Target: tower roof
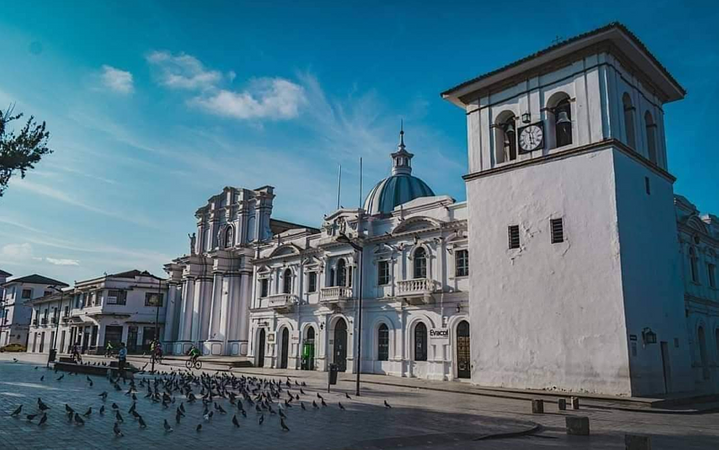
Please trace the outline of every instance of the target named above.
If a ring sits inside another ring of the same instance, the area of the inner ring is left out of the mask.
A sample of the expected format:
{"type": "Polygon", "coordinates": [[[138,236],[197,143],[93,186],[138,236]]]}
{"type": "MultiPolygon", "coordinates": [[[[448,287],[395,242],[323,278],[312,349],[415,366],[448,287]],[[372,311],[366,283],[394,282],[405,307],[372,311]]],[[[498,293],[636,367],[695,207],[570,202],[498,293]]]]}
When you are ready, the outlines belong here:
{"type": "Polygon", "coordinates": [[[414,155],[407,151],[404,141],[404,131],[402,126],[400,131],[397,151],[391,154],[393,162],[391,175],[375,185],[368,195],[364,203],[364,209],[366,213],[372,215],[392,212],[395,207],[420,197],[434,196],[432,189],[422,180],[412,175],[411,161],[414,155]]]}

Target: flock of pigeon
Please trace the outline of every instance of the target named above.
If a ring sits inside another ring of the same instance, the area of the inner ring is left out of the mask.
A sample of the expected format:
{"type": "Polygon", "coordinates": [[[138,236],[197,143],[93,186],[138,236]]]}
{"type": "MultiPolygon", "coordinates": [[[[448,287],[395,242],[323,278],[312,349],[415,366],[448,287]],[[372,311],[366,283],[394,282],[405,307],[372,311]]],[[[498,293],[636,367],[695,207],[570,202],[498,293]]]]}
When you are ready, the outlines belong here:
{"type": "MultiPolygon", "coordinates": [[[[242,420],[246,420],[251,413],[261,426],[266,418],[277,417],[282,431],[289,432],[288,415],[292,407],[303,411],[331,408],[319,392],[312,394],[305,392],[306,382],[292,381],[289,377],[284,381],[217,373],[210,375],[203,373],[198,376],[190,372],[162,372],[158,376],[141,378],[138,384],[132,378],[124,395],[130,397],[132,403],[126,414],[142,429],[149,427],[138,410],[138,394],[152,404],[158,404],[165,410],[174,410],[174,425],[165,418],[163,425],[165,434],[173,432],[173,426],[180,426],[186,416],[186,404],[190,407],[201,404],[203,409],[202,417],[204,422],[210,422],[216,417],[232,415],[232,426],[239,428],[242,420]],[[221,404],[229,401],[227,409],[221,404]]],[[[116,437],[123,437],[122,428],[128,426],[118,405],[114,402],[106,409],[109,392],[105,391],[98,395],[102,403],[97,413],[101,416],[110,416],[113,420],[113,432],[116,437]]],[[[63,410],[68,422],[81,427],[94,412],[90,406],[83,414],[66,403],[63,410]]],[[[25,415],[26,421],[33,421],[40,416],[38,426],[43,426],[48,420],[50,407],[38,397],[37,402],[37,412],[25,415]]],[[[120,384],[120,378],[115,379],[108,377],[113,391],[124,391],[120,384]]],[[[19,405],[10,415],[18,418],[22,416],[23,405],[19,405]]],[[[203,422],[194,426],[197,433],[202,432],[203,422]]],[[[94,386],[93,380],[86,375],[87,387],[94,386]]],[[[338,409],[345,411],[344,405],[338,401],[338,409]]],[[[66,374],[61,374],[55,381],[62,381],[66,374]]],[[[390,405],[384,400],[384,408],[391,409],[390,405]]],[[[345,401],[353,399],[345,393],[345,401]]],[[[44,374],[39,381],[46,379],[44,374]]]]}

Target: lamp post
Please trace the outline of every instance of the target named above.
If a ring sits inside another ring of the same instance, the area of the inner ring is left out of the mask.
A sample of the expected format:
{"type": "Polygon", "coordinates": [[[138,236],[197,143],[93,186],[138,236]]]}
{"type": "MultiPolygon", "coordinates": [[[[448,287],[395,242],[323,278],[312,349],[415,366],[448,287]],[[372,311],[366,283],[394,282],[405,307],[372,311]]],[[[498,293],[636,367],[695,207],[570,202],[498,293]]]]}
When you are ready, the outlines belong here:
{"type": "MultiPolygon", "coordinates": [[[[64,294],[65,292],[55,286],[48,286],[48,287],[61,295],[60,300],[60,304],[57,310],[55,321],[56,328],[55,331],[52,344],[52,348],[50,352],[52,355],[53,351],[57,356],[57,347],[56,345],[59,332],[59,325],[61,317],[60,317],[62,309],[62,305],[64,298],[64,294]]],[[[49,356],[47,364],[48,366],[51,359],[55,360],[49,356]]]]}
{"type": "Polygon", "coordinates": [[[358,300],[359,298],[358,310],[357,348],[357,354],[356,358],[357,362],[356,369],[356,388],[355,395],[360,396],[361,357],[362,324],[363,301],[362,296],[362,283],[363,261],[363,247],[353,242],[349,237],[344,234],[340,233],[336,241],[348,244],[359,254],[358,259],[358,287],[358,300]]]}
{"type": "MultiPolygon", "coordinates": [[[[152,297],[156,307],[156,312],[154,334],[154,338],[156,342],[155,349],[159,340],[159,311],[162,297],[162,293],[161,286],[162,279],[156,276],[150,275],[154,278],[158,280],[158,291],[156,295],[152,297]]],[[[151,373],[155,375],[155,361],[156,359],[154,354],[151,354],[151,373]]]]}

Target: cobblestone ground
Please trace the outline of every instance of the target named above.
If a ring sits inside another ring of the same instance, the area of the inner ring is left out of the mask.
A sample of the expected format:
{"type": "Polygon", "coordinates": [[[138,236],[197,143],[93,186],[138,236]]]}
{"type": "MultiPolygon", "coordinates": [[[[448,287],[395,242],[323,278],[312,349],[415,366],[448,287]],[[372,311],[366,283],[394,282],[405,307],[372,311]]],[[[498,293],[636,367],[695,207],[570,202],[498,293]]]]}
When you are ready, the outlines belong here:
{"type": "MultiPolygon", "coordinates": [[[[514,400],[402,387],[364,384],[361,400],[353,396],[354,384],[348,380],[340,382],[334,394],[325,394],[324,374],[298,371],[264,371],[275,379],[284,379],[283,372],[307,384],[307,396],[301,397],[310,411],[303,411],[296,406],[287,411],[289,432],[281,431],[278,417],[265,414],[265,423],[259,426],[256,412],[246,407],[247,419],[239,415],[240,429],[235,429],[231,422],[233,413],[226,400],[222,405],[229,414],[216,416],[207,423],[201,416],[202,406],[199,402],[192,406],[185,404],[187,415],[178,426],[175,422],[175,409],[183,399],[178,397],[176,403],[166,410],[139,395],[137,410],[149,425],[144,431],[126,413],[132,402],[123,392],[114,391],[105,379],[93,376],[94,385],[91,389],[84,375],[66,375],[62,381],[55,381],[62,373],[55,374],[42,366],[34,368],[41,359],[31,355],[20,355],[21,363],[12,363],[9,355],[0,355],[0,449],[28,448],[148,448],[166,444],[177,448],[328,449],[471,449],[579,449],[624,449],[624,434],[638,433],[651,435],[653,449],[704,450],[719,449],[719,414],[681,415],[583,408],[579,411],[558,412],[555,405],[545,405],[547,414],[531,414],[528,402],[514,400]],[[125,421],[121,426],[124,437],[115,439],[112,432],[113,416],[107,413],[101,418],[96,411],[103,403],[96,395],[105,390],[109,393],[105,406],[117,403],[125,421]],[[590,437],[566,436],[564,424],[566,414],[589,416],[592,432],[590,437]],[[91,405],[94,411],[84,426],[69,424],[63,412],[65,402],[82,413],[91,405]],[[38,418],[28,423],[24,414],[36,412],[38,395],[52,407],[46,426],[37,426],[38,418]],[[530,435],[476,440],[497,433],[526,431],[536,424],[541,425],[541,430],[530,435]],[[316,412],[310,407],[317,391],[321,392],[329,406],[316,412]],[[20,419],[8,416],[20,404],[25,405],[20,419]],[[166,418],[175,430],[166,434],[161,425],[166,418]],[[393,407],[389,410],[382,406],[385,398],[393,407]],[[344,392],[351,393],[353,400],[344,399],[344,392]],[[347,410],[341,412],[337,403],[341,401],[347,410]],[[198,434],[194,428],[200,423],[204,425],[198,434]]],[[[160,366],[161,370],[178,370],[181,361],[160,366]]],[[[233,370],[236,377],[247,371],[257,373],[261,369],[233,370]]]]}
{"type": "MultiPolygon", "coordinates": [[[[171,446],[177,448],[224,448],[231,447],[287,449],[387,448],[393,446],[433,445],[442,442],[462,442],[485,435],[528,430],[534,426],[528,421],[509,420],[466,414],[445,414],[427,409],[396,407],[389,409],[380,404],[347,399],[343,393],[321,394],[329,406],[316,409],[311,406],[314,399],[320,404],[315,391],[309,388],[301,398],[308,410],[302,410],[299,404],[285,410],[288,431],[281,430],[279,416],[264,413],[264,423],[259,425],[259,413],[246,404],[247,417],[243,417],[226,399],[218,402],[228,413],[215,415],[209,420],[203,419],[203,403],[188,404],[183,396],[176,396],[176,403],[165,409],[160,405],[144,398],[145,390],[139,386],[137,409],[148,425],[143,430],[128,412],[132,404],[132,397],[125,395],[127,385],[122,386],[124,391],[116,391],[105,377],[91,377],[92,387],[85,375],[74,375],[61,372],[55,373],[41,365],[3,360],[0,364],[0,449],[44,449],[149,448],[159,446],[171,446]],[[83,415],[91,406],[92,412],[82,426],[69,421],[65,412],[65,403],[83,415]],[[27,414],[38,414],[38,397],[49,406],[47,423],[39,426],[40,414],[28,421],[27,414]],[[113,432],[115,416],[111,406],[117,404],[124,421],[119,425],[124,437],[116,437],[113,432]],[[175,410],[184,401],[187,416],[176,423],[175,410]],[[19,405],[23,405],[22,413],[14,418],[10,415],[19,405]],[[169,421],[174,431],[164,431],[163,420],[169,421]],[[236,414],[240,425],[239,429],[232,424],[232,417],[236,414]],[[109,392],[105,402],[97,395],[104,391],[109,392]],[[104,415],[98,413],[103,404],[106,409],[104,415]],[[202,431],[196,431],[197,424],[202,424],[202,431]],[[340,401],[346,410],[339,408],[340,401]]],[[[299,389],[292,389],[293,393],[299,394],[299,389]]]]}

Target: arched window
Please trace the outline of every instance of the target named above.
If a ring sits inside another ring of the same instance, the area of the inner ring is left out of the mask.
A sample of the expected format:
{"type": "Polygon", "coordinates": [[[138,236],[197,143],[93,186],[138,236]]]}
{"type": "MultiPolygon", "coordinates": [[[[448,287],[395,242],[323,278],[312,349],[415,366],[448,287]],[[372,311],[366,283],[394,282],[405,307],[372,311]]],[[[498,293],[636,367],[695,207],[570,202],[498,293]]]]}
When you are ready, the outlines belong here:
{"type": "Polygon", "coordinates": [[[495,127],[495,137],[496,157],[497,163],[501,163],[509,161],[516,160],[517,156],[517,144],[516,137],[515,116],[509,112],[508,114],[499,116],[499,119],[495,127]]]}
{"type": "Polygon", "coordinates": [[[414,361],[427,361],[427,329],[424,323],[420,322],[415,326],[414,333],[414,361]]]}
{"type": "Polygon", "coordinates": [[[568,98],[564,98],[554,107],[554,127],[555,131],[556,147],[561,147],[572,144],[572,130],[571,105],[568,98]]]}
{"type": "Polygon", "coordinates": [[[224,243],[226,248],[232,247],[234,244],[234,229],[232,226],[228,226],[225,231],[224,243]]]}
{"type": "Polygon", "coordinates": [[[691,278],[694,283],[699,283],[698,270],[698,260],[694,247],[689,247],[690,268],[691,278]]]}
{"type": "Polygon", "coordinates": [[[344,259],[340,259],[337,264],[336,272],[337,280],[337,286],[347,286],[347,278],[346,263],[344,259]]]}
{"type": "Polygon", "coordinates": [[[247,238],[247,242],[253,242],[255,239],[255,226],[256,222],[255,217],[254,215],[250,215],[247,221],[247,230],[246,234],[247,238]]]}
{"type": "Polygon", "coordinates": [[[698,340],[700,356],[700,363],[701,363],[703,379],[707,381],[710,377],[707,354],[706,342],[704,329],[701,325],[698,329],[698,340]]]}
{"type": "Polygon", "coordinates": [[[423,278],[427,278],[427,263],[426,252],[424,248],[420,247],[415,252],[413,258],[413,274],[415,279],[423,278]]]}
{"type": "Polygon", "coordinates": [[[653,163],[657,163],[656,133],[656,125],[650,112],[648,111],[644,115],[647,144],[648,157],[653,163]]]}
{"type": "Polygon", "coordinates": [[[378,330],[378,361],[388,361],[389,353],[389,330],[386,324],[381,324],[378,330]]]}
{"type": "Polygon", "coordinates": [[[284,272],[283,279],[283,293],[286,294],[290,294],[292,290],[292,273],[290,269],[286,269],[284,272]]]}
{"type": "Polygon", "coordinates": [[[625,93],[622,98],[623,107],[624,115],[624,123],[626,135],[626,144],[633,149],[636,149],[635,129],[634,120],[634,108],[632,104],[631,99],[628,93],[625,93]]]}

